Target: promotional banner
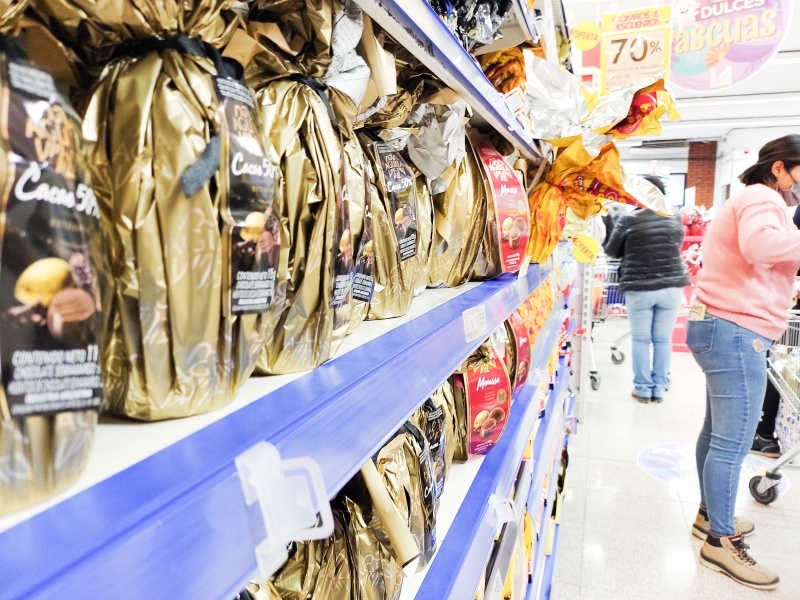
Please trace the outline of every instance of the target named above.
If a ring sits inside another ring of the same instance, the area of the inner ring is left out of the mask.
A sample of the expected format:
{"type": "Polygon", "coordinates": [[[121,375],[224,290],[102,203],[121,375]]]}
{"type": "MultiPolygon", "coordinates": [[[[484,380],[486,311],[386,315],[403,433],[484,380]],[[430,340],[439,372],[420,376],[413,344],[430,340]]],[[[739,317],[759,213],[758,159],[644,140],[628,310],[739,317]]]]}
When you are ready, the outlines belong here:
{"type": "Polygon", "coordinates": [[[792,0],[675,0],[674,7],[671,82],[684,89],[695,91],[711,91],[731,87],[743,82],[758,72],[778,50],[791,24],[792,0]]]}
{"type": "Polygon", "coordinates": [[[613,88],[630,88],[647,79],[669,71],[670,61],[671,17],[671,7],[667,5],[612,13],[603,14],[601,38],[601,94],[606,95],[613,88]]]}

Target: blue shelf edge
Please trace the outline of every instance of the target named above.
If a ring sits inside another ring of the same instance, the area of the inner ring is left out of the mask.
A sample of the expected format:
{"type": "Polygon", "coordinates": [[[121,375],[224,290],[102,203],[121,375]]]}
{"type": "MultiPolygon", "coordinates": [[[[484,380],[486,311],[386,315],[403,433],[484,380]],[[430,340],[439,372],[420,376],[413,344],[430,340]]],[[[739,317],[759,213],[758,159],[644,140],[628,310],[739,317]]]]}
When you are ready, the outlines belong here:
{"type": "MultiPolygon", "coordinates": [[[[535,548],[533,573],[526,597],[529,600],[541,600],[532,596],[533,592],[539,589],[550,590],[547,586],[552,583],[555,566],[555,559],[557,552],[558,533],[561,525],[557,524],[555,528],[552,552],[549,556],[544,554],[544,548],[546,540],[537,541],[535,548]]],[[[542,508],[543,512],[551,508],[555,496],[553,493],[556,489],[557,474],[560,461],[554,467],[553,474],[548,491],[548,501],[542,508]]],[[[569,400],[569,404],[565,412],[565,417],[569,416],[574,409],[575,399],[573,395],[569,400]]],[[[561,445],[561,449],[568,447],[569,434],[565,433],[561,445]]],[[[543,594],[543,598],[549,598],[549,591],[543,594]]]]}
{"type": "MultiPolygon", "coordinates": [[[[234,458],[262,440],[275,444],[284,458],[310,456],[321,466],[329,496],[333,496],[415,410],[523,300],[516,276],[506,275],[477,287],[318,368],[123,471],[0,534],[0,585],[4,599],[51,597],[89,597],[96,595],[149,598],[165,597],[232,598],[257,570],[253,549],[258,542],[257,507],[246,507],[234,458]],[[477,340],[465,343],[462,311],[481,305],[485,307],[488,327],[477,340]],[[398,372],[412,373],[416,376],[403,378],[403,389],[388,387],[386,382],[396,380],[398,372]],[[338,432],[355,430],[365,433],[354,440],[338,432]]],[[[533,264],[527,275],[527,285],[532,291],[548,273],[533,264]]],[[[147,424],[140,425],[145,436],[147,424]]]]}
{"type": "MultiPolygon", "coordinates": [[[[538,408],[533,401],[536,386],[528,384],[523,389],[511,407],[507,428],[497,445],[486,456],[472,485],[447,535],[443,541],[416,597],[423,600],[443,599],[461,600],[472,597],[479,583],[495,540],[495,527],[489,507],[489,498],[494,492],[501,498],[508,497],[534,424],[538,417],[538,408]]],[[[539,353],[533,363],[539,368],[546,365],[550,355],[549,351],[555,347],[560,324],[558,319],[548,318],[534,347],[539,353]]]]}
{"type": "Polygon", "coordinates": [[[534,471],[531,490],[527,502],[528,506],[532,505],[541,491],[546,472],[541,460],[537,459],[542,453],[542,449],[548,447],[555,434],[555,430],[551,425],[554,419],[558,422],[563,422],[565,413],[554,415],[553,408],[558,401],[564,402],[563,394],[569,383],[569,367],[562,363],[558,371],[556,383],[548,399],[548,408],[545,412],[545,416],[535,439],[533,453],[534,461],[534,471]]]}

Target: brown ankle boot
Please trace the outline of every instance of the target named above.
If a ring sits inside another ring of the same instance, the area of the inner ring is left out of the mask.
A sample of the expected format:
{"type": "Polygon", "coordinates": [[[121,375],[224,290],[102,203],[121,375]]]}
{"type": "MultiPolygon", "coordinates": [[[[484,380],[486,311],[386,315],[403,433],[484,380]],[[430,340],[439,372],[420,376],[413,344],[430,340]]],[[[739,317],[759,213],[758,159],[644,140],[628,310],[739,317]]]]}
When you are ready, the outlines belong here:
{"type": "MultiPolygon", "coordinates": [[[[701,540],[705,540],[709,532],[710,526],[707,513],[701,508],[698,512],[692,528],[692,534],[701,540]]],[[[734,517],[735,531],[745,537],[752,534],[756,526],[751,522],[745,518],[734,517]]]]}
{"type": "Polygon", "coordinates": [[[744,585],[761,590],[771,590],[776,588],[781,580],[776,573],[761,565],[749,556],[747,551],[749,547],[744,543],[741,534],[728,537],[717,537],[709,534],[700,552],[700,564],[712,570],[726,574],[734,580],[744,585]]]}

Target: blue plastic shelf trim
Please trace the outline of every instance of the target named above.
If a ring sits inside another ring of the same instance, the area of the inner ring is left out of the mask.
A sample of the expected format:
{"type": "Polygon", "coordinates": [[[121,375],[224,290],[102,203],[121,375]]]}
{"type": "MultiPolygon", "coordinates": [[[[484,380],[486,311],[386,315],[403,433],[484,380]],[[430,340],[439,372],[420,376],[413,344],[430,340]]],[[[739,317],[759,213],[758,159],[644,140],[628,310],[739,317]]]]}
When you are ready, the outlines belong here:
{"type": "Polygon", "coordinates": [[[541,154],[533,144],[533,139],[509,108],[504,98],[485,76],[481,68],[460,44],[437,14],[425,0],[356,0],[357,4],[376,22],[411,52],[441,80],[461,94],[466,102],[493,127],[526,156],[533,159],[541,159],[541,154]]]}
{"type": "MultiPolygon", "coordinates": [[[[552,585],[555,572],[556,563],[561,524],[555,525],[553,545],[551,554],[545,557],[541,588],[543,590],[542,595],[543,599],[550,600],[552,585]]],[[[570,415],[574,409],[575,398],[571,397],[567,411],[567,415],[570,415]]],[[[568,444],[568,434],[565,438],[565,446],[568,444]]]]}
{"type": "MultiPolygon", "coordinates": [[[[540,589],[547,557],[545,554],[546,540],[546,535],[537,540],[534,550],[534,558],[533,571],[531,582],[534,590],[540,589]]],[[[560,459],[554,464],[547,492],[547,500],[545,504],[542,508],[543,514],[543,522],[545,534],[549,526],[549,522],[557,488],[557,476],[560,465],[560,459]]],[[[560,451],[565,445],[567,436],[565,435],[559,448],[560,451]]]]}
{"type": "MultiPolygon", "coordinates": [[[[527,384],[520,393],[511,408],[506,430],[496,446],[487,454],[471,487],[461,507],[430,568],[416,597],[423,600],[463,600],[474,595],[494,544],[495,526],[489,506],[489,497],[496,493],[500,499],[509,496],[533,427],[538,417],[538,402],[533,402],[535,386],[527,384]]],[[[532,362],[540,368],[547,364],[551,349],[555,347],[559,325],[558,319],[550,318],[545,324],[539,337],[545,340],[532,362]]]]}
{"type": "MultiPolygon", "coordinates": [[[[537,540],[534,550],[534,559],[533,572],[527,598],[533,600],[531,593],[540,589],[544,589],[540,583],[547,584],[548,568],[550,581],[552,580],[556,547],[555,543],[550,557],[545,555],[546,538],[537,540]]],[[[542,523],[547,524],[549,520],[549,514],[552,510],[553,503],[557,486],[557,475],[560,464],[560,459],[554,465],[547,493],[547,501],[541,508],[542,523]]],[[[568,399],[568,404],[565,415],[571,414],[574,409],[575,398],[573,396],[568,399]]],[[[558,449],[562,449],[567,446],[569,435],[565,433],[558,449]]],[[[548,597],[545,593],[544,598],[548,597]]]]}
{"type": "Polygon", "coordinates": [[[517,0],[519,7],[519,9],[524,18],[526,34],[530,40],[538,40],[539,36],[539,32],[535,24],[535,13],[531,8],[529,11],[527,4],[527,0],[517,0]]]}
{"type": "MultiPolygon", "coordinates": [[[[487,337],[522,301],[516,277],[508,275],[480,285],[376,339],[320,367],[129,468],[64,501],[0,535],[0,596],[5,600],[44,598],[193,598],[230,600],[256,571],[253,547],[259,542],[258,507],[246,507],[234,461],[237,456],[263,439],[276,445],[285,459],[309,455],[321,465],[329,495],[333,496],[410,415],[462,362],[482,340],[466,343],[462,311],[482,304],[486,307],[487,337]]],[[[535,289],[547,273],[532,264],[527,275],[530,289],[535,289]]],[[[142,424],[142,436],[147,436],[147,424],[142,424]]]]}
{"type": "Polygon", "coordinates": [[[543,454],[547,449],[552,447],[555,437],[563,432],[565,395],[569,380],[569,367],[562,364],[557,374],[556,383],[548,399],[547,409],[534,442],[533,452],[534,462],[534,471],[531,490],[528,500],[528,506],[536,505],[540,496],[544,482],[547,461],[541,459],[543,454]]]}

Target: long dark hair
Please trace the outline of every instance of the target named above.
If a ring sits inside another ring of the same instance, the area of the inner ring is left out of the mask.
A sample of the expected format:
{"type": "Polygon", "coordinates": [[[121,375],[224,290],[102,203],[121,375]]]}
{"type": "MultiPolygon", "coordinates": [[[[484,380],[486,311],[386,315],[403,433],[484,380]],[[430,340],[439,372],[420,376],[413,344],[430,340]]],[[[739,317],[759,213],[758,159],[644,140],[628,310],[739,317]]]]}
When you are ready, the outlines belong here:
{"type": "Polygon", "coordinates": [[[757,162],[741,174],[739,178],[742,183],[746,185],[763,184],[772,186],[777,180],[771,171],[775,162],[782,161],[786,170],[792,169],[800,164],[800,134],[791,134],[769,142],[760,149],[757,162]]]}

